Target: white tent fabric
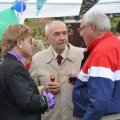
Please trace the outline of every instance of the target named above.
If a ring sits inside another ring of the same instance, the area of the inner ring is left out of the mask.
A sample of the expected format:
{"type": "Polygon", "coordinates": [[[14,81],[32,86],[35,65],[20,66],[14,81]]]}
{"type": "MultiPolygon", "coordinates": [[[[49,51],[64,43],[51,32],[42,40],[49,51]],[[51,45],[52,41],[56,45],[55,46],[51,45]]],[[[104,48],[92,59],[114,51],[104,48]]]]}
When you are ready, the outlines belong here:
{"type": "MultiPolygon", "coordinates": [[[[82,0],[47,0],[45,5],[43,6],[38,15],[36,15],[36,0],[26,0],[26,4],[27,8],[23,13],[24,14],[18,14],[21,24],[23,22],[25,18],[41,18],[56,17],[71,16],[75,16],[79,15],[80,8],[82,3],[82,0]]],[[[120,13],[120,0],[99,0],[99,2],[91,9],[97,9],[103,11],[105,13],[120,13]]],[[[0,0],[0,11],[8,8],[12,6],[15,2],[15,0],[0,0]]]]}

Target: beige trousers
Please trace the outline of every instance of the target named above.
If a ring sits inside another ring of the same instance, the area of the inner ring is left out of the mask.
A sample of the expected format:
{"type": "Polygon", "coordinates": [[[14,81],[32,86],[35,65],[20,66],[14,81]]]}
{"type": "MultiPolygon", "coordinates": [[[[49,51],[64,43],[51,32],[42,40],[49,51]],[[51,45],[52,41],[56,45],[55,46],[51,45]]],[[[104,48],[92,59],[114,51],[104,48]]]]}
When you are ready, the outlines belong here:
{"type": "MultiPolygon", "coordinates": [[[[120,120],[120,113],[116,114],[109,115],[102,117],[102,119],[100,120],[120,120]]],[[[76,118],[76,120],[82,120],[82,118],[76,118]]]]}

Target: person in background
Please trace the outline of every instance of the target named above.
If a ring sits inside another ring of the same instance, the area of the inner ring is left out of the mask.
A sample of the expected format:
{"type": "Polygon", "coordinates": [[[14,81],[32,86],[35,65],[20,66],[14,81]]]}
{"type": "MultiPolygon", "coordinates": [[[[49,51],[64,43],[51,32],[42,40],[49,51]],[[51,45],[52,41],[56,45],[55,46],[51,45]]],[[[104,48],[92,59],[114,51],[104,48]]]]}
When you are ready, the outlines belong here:
{"type": "Polygon", "coordinates": [[[44,91],[42,96],[39,92],[33,80],[30,76],[29,72],[26,70],[25,65],[23,58],[24,58],[31,55],[32,53],[32,33],[31,29],[28,26],[19,24],[16,25],[12,24],[8,26],[8,27],[4,32],[2,38],[2,56],[3,58],[0,64],[0,114],[0,120],[41,120],[41,114],[50,109],[54,107],[54,97],[49,91],[49,94],[44,91]]]}
{"type": "Polygon", "coordinates": [[[28,58],[24,58],[27,70],[31,69],[30,68],[32,57],[33,55],[42,50],[46,48],[45,47],[42,41],[40,40],[32,39],[32,55],[27,57],[28,58]]]}
{"type": "Polygon", "coordinates": [[[110,24],[110,20],[107,15],[99,11],[89,10],[83,17],[81,21],[80,30],[80,35],[83,37],[86,44],[87,48],[86,52],[84,53],[84,57],[81,71],[80,72],[77,79],[76,79],[73,91],[72,98],[73,96],[74,111],[73,113],[75,117],[81,118],[83,120],[115,120],[120,119],[120,41],[118,41],[117,37],[111,32],[110,31],[111,26],[110,24]]]}
{"type": "Polygon", "coordinates": [[[69,43],[68,42],[68,37],[67,28],[64,22],[57,20],[53,21],[51,21],[46,24],[45,29],[45,36],[47,41],[50,45],[48,48],[39,52],[33,56],[31,65],[30,70],[31,77],[33,78],[35,82],[38,87],[39,91],[45,90],[48,91],[52,92],[55,96],[55,108],[42,116],[42,120],[77,120],[73,116],[72,92],[73,87],[74,86],[69,83],[69,78],[68,74],[70,74],[74,75],[78,73],[79,73],[80,68],[80,64],[83,57],[83,51],[86,49],[82,48],[75,47],[69,43]]]}
{"type": "Polygon", "coordinates": [[[33,55],[37,54],[36,53],[45,49],[45,47],[42,41],[42,40],[33,39],[32,42],[33,45],[32,46],[33,55]]]}
{"type": "Polygon", "coordinates": [[[120,20],[117,24],[116,29],[116,35],[120,41],[120,20]]]}

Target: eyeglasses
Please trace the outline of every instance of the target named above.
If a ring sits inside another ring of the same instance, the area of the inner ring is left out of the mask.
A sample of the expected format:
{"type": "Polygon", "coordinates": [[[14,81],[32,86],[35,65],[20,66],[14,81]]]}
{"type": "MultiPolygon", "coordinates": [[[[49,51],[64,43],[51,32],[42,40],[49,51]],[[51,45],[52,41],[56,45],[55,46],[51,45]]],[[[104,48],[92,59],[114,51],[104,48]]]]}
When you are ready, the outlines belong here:
{"type": "Polygon", "coordinates": [[[31,46],[32,44],[32,39],[31,39],[28,41],[31,46]]]}
{"type": "Polygon", "coordinates": [[[86,26],[87,25],[82,26],[84,27],[78,28],[78,29],[79,34],[86,26]]]}

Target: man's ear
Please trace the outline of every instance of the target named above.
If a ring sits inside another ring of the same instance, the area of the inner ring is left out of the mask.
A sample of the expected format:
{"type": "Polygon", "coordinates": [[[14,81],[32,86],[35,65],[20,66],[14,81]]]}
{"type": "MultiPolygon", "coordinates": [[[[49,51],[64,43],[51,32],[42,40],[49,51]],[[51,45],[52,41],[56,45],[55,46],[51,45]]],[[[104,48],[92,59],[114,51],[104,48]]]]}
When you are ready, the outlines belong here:
{"type": "Polygon", "coordinates": [[[50,44],[49,36],[47,35],[45,35],[45,41],[50,44]]]}
{"type": "Polygon", "coordinates": [[[45,41],[48,41],[48,35],[45,35],[45,41]]]}
{"type": "Polygon", "coordinates": [[[96,31],[96,26],[93,24],[91,24],[91,31],[94,32],[96,31]]]}

